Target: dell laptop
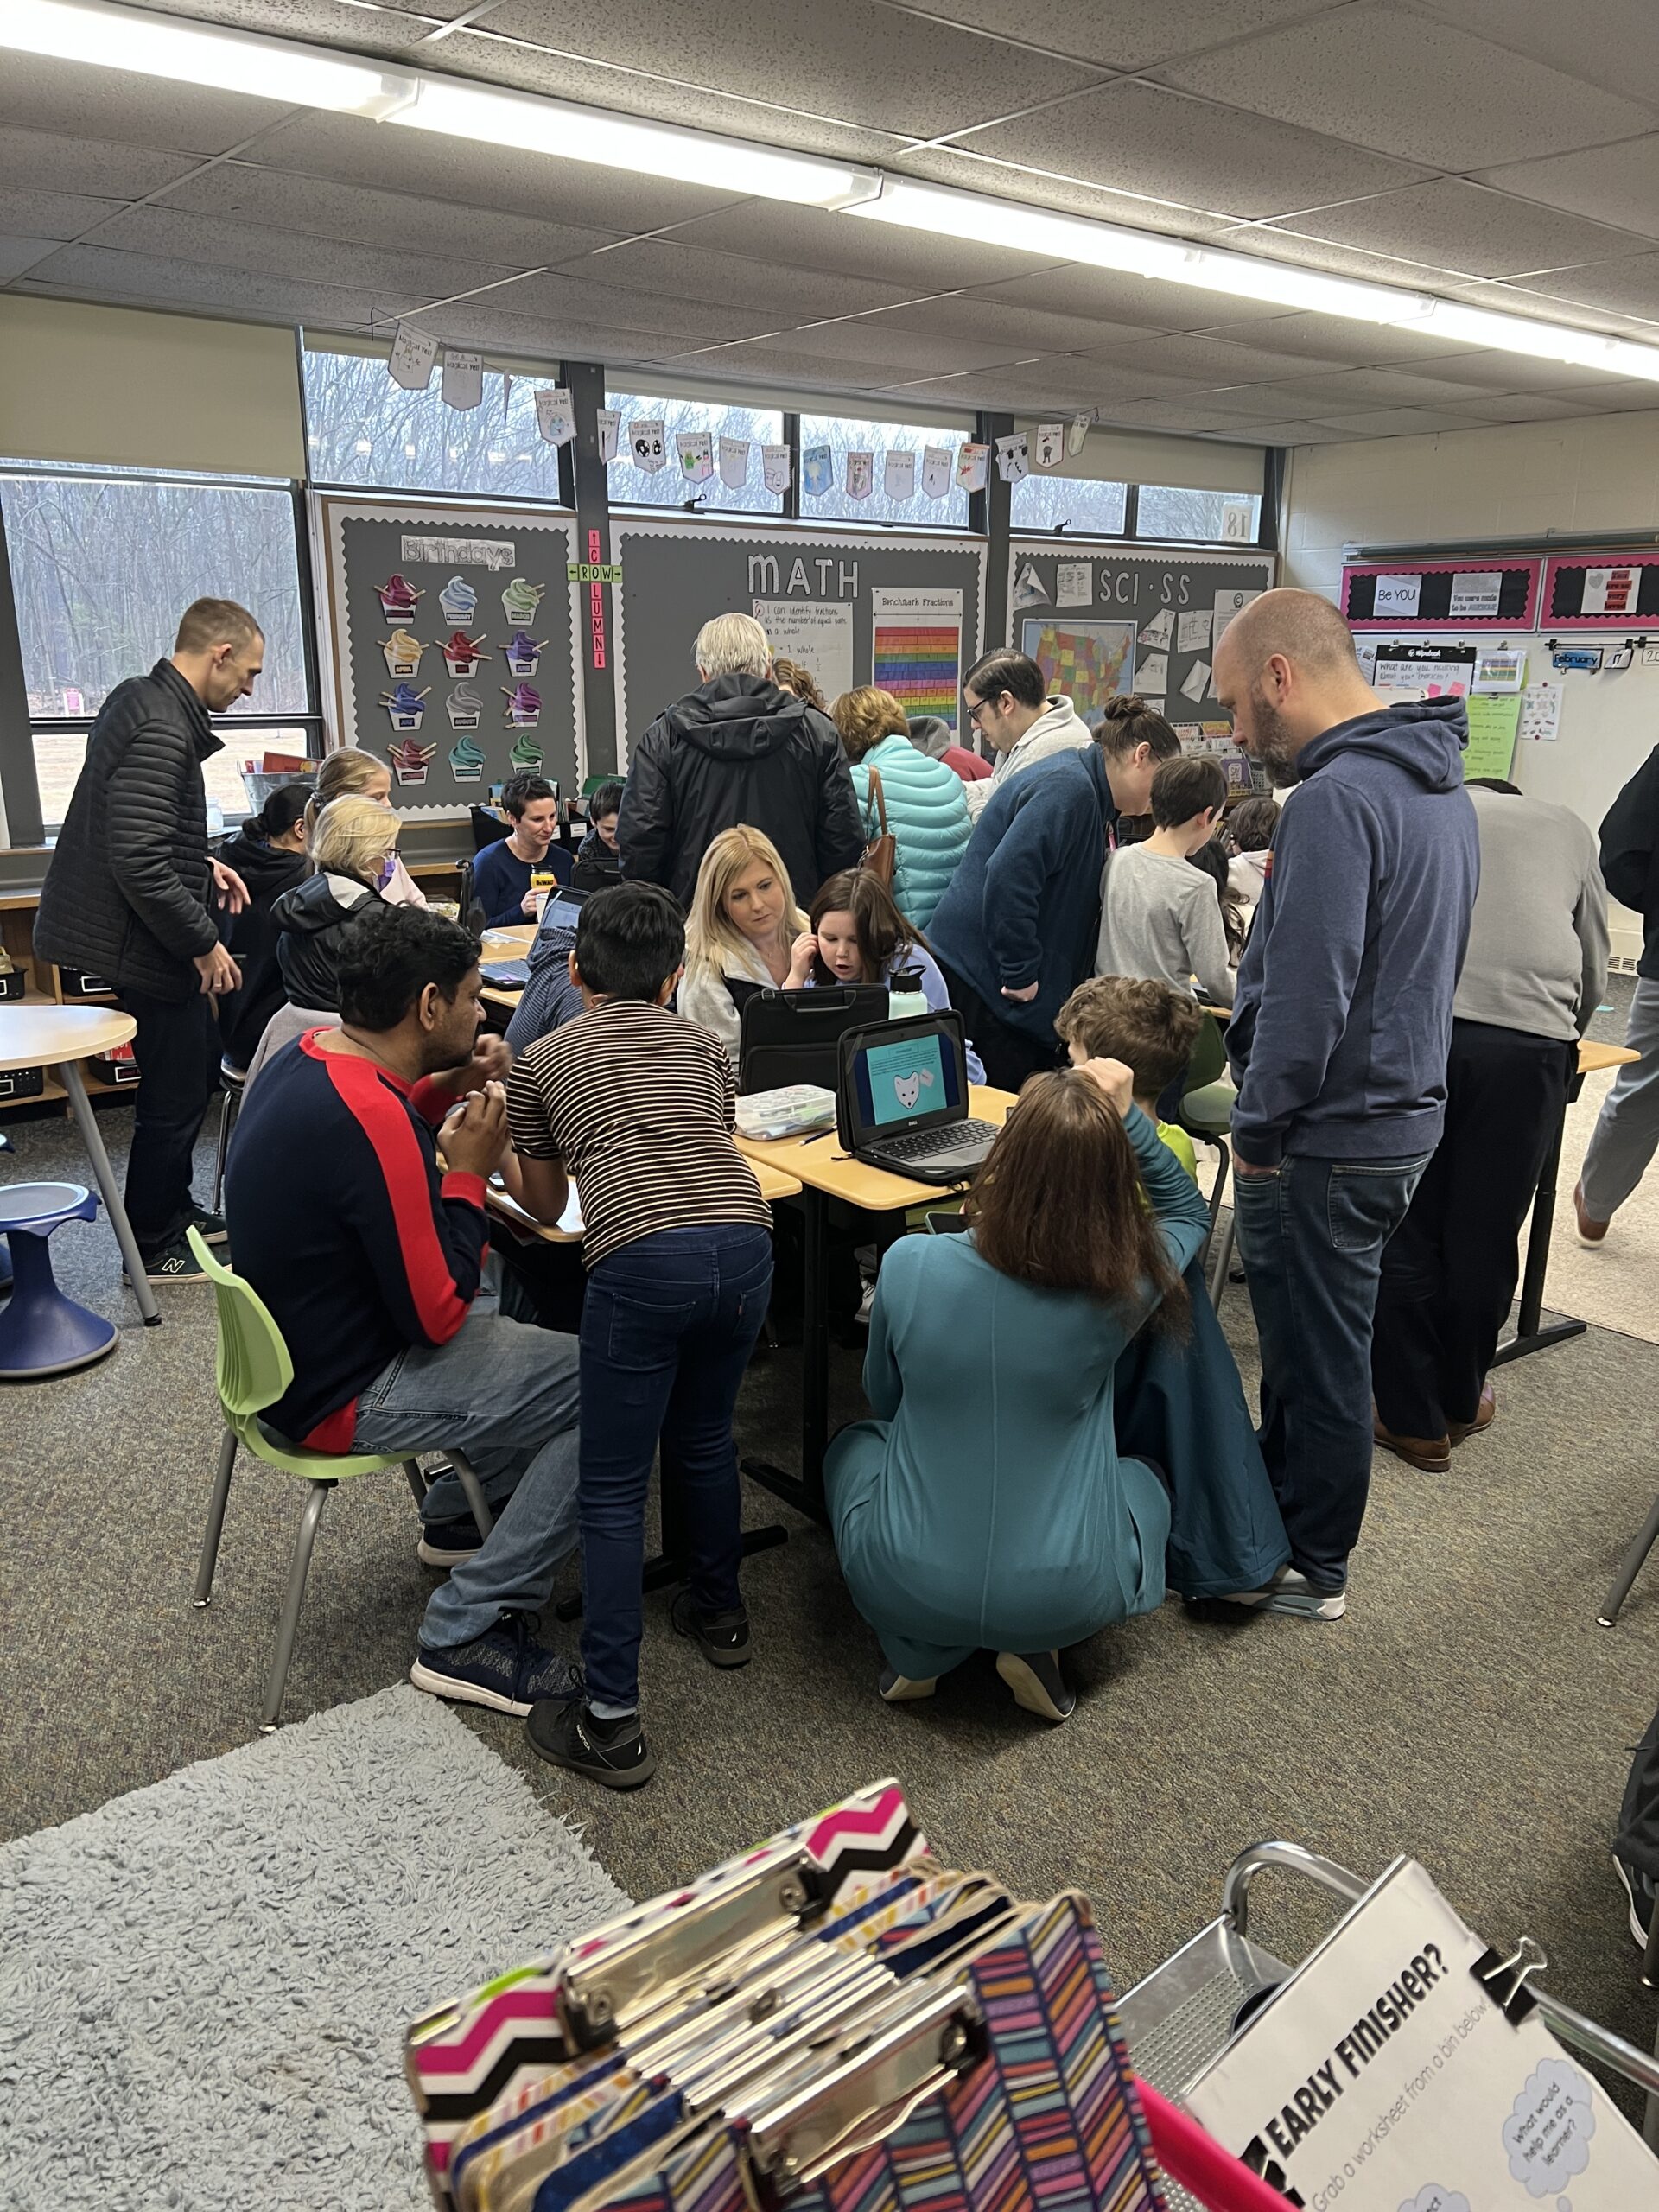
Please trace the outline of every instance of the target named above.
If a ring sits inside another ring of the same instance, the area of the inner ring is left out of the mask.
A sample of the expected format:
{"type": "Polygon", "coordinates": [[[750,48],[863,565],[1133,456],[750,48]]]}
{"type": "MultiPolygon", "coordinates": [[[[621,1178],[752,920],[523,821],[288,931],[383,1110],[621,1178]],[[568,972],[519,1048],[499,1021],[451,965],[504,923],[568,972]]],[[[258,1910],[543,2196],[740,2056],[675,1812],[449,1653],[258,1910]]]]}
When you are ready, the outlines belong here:
{"type": "Polygon", "coordinates": [[[841,1039],[837,1096],[839,1134],[845,1151],[868,1164],[918,1181],[946,1185],[966,1180],[981,1166],[998,1133],[997,1125],[970,1117],[962,1016],[949,1009],[846,1033],[841,1039]]]}

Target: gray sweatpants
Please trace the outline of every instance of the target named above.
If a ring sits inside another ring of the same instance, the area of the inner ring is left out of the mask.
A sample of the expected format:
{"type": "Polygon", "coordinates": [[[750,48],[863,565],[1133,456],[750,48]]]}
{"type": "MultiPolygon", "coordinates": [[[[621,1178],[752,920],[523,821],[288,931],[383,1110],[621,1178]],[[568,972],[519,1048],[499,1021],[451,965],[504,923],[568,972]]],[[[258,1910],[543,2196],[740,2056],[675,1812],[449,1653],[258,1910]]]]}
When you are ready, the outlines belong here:
{"type": "Polygon", "coordinates": [[[1626,1045],[1641,1054],[1640,1059],[1622,1067],[1601,1109],[1580,1173],[1585,1213],[1596,1221],[1608,1221],[1635,1190],[1659,1147],[1659,981],[1637,978],[1627,1028],[1626,1045]]]}

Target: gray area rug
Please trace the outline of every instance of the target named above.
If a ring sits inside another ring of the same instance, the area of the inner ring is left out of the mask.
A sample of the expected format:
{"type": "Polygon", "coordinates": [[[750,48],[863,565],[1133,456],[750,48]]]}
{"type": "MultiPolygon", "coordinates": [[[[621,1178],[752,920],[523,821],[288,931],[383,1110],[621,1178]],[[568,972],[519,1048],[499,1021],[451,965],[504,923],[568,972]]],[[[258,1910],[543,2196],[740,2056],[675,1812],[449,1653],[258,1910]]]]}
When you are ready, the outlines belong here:
{"type": "Polygon", "coordinates": [[[385,2212],[430,2203],[420,2171],[418,2128],[402,2069],[401,2032],[422,2012],[597,1922],[626,1902],[573,1825],[543,1810],[531,1787],[442,1706],[405,1686],[327,1712],[0,1851],[0,2200],[13,2211],[232,2211],[257,2206],[385,2212]]]}

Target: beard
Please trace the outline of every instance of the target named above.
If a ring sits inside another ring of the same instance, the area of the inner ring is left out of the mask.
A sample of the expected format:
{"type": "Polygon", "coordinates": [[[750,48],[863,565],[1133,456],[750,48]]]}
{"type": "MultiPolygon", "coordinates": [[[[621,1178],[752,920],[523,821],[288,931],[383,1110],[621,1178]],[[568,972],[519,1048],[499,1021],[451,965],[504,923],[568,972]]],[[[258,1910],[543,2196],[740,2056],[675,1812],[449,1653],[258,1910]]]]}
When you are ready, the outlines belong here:
{"type": "Polygon", "coordinates": [[[1276,785],[1282,787],[1300,782],[1299,754],[1300,748],[1282,715],[1258,686],[1252,689],[1250,698],[1252,741],[1248,749],[1269,773],[1276,785]]]}

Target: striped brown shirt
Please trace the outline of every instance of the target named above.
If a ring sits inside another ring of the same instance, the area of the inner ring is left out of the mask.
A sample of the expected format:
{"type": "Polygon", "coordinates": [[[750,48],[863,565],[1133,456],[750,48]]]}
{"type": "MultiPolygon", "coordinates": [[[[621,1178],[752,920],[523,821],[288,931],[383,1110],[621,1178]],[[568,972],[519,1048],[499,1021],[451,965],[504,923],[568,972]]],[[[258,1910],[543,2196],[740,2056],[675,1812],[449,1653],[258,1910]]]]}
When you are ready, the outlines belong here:
{"type": "Polygon", "coordinates": [[[578,1184],[585,1230],[583,1255],[589,1268],[626,1244],[664,1230],[712,1224],[749,1223],[769,1227],[771,1217],[752,1170],[733,1145],[735,1090],[729,1063],[717,1039],[665,1008],[638,1001],[604,1001],[532,1044],[512,1068],[507,1088],[508,1120],[514,1149],[527,1158],[562,1160],[578,1184]]]}

